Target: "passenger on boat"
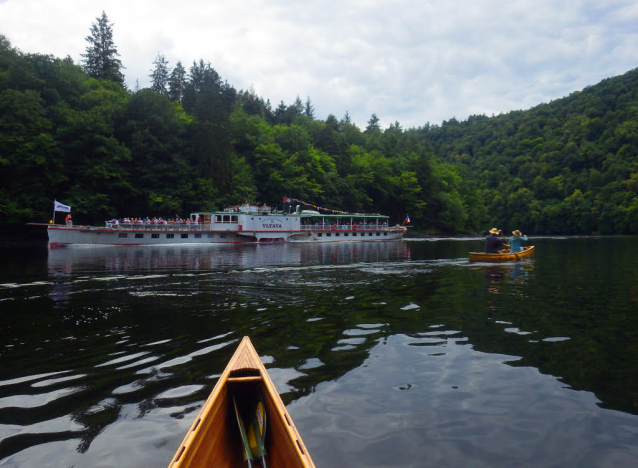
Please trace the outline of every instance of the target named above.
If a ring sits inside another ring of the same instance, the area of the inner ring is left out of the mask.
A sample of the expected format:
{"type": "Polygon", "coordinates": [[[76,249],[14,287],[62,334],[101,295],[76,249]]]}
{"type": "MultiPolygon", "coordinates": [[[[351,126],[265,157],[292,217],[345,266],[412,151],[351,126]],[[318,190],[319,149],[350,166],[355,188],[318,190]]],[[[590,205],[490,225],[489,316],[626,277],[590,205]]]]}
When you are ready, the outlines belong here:
{"type": "Polygon", "coordinates": [[[511,251],[514,253],[522,252],[523,250],[521,243],[523,241],[528,241],[528,238],[522,234],[518,229],[512,232],[513,236],[508,239],[508,241],[511,247],[511,251]]]}
{"type": "Polygon", "coordinates": [[[502,235],[502,231],[496,228],[492,228],[489,232],[489,235],[485,239],[485,253],[499,253],[499,250],[503,247],[510,247],[504,243],[504,239],[498,236],[498,233],[502,235]]]}
{"type": "Polygon", "coordinates": [[[66,225],[71,225],[73,224],[71,214],[69,213],[66,217],[65,219],[66,225]]]}

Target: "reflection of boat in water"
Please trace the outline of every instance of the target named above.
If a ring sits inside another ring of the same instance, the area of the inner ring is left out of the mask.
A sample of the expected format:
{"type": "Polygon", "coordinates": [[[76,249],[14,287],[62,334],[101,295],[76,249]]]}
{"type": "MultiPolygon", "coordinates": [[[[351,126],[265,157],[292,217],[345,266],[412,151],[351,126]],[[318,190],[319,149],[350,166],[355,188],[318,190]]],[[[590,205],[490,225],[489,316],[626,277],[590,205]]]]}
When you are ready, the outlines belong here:
{"type": "Polygon", "coordinates": [[[410,256],[408,244],[401,242],[384,242],[376,243],[351,242],[347,243],[294,243],[272,244],[223,244],[168,246],[142,246],[123,249],[117,246],[92,246],[69,248],[50,246],[48,253],[48,266],[51,274],[71,275],[74,270],[87,272],[91,270],[124,271],[142,271],[168,269],[203,270],[207,271],[226,268],[260,268],[316,264],[343,264],[400,260],[404,260],[410,256]]]}
{"type": "Polygon", "coordinates": [[[507,264],[493,265],[478,267],[484,272],[483,275],[486,280],[486,288],[489,293],[500,294],[504,292],[513,295],[525,295],[524,289],[520,291],[519,287],[528,285],[528,276],[533,272],[534,266],[534,262],[517,262],[507,264]]]}
{"type": "Polygon", "coordinates": [[[261,466],[301,468],[311,468],[315,466],[268,373],[248,337],[244,337],[182,442],[169,466],[173,468],[225,466],[252,466],[250,458],[255,456],[261,466]],[[242,413],[250,415],[245,431],[242,413]],[[248,411],[241,412],[239,408],[249,406],[248,411]],[[252,401],[254,395],[260,395],[256,402],[252,401]],[[256,419],[254,425],[249,423],[252,418],[256,419]],[[261,464],[262,456],[268,461],[261,464]]]}
{"type": "Polygon", "coordinates": [[[271,211],[270,207],[264,206],[243,205],[226,209],[218,212],[199,212],[191,213],[190,218],[184,222],[171,223],[165,222],[155,223],[151,222],[123,223],[116,221],[107,222],[105,226],[48,225],[49,245],[154,245],[230,243],[280,242],[332,242],[398,240],[402,238],[407,228],[403,226],[389,226],[389,217],[378,214],[352,214],[338,213],[322,214],[317,211],[305,210],[291,213],[271,211]]]}
{"type": "Polygon", "coordinates": [[[534,255],[534,246],[530,246],[528,247],[524,247],[522,252],[516,253],[499,253],[469,252],[469,262],[488,262],[493,263],[516,262],[526,259],[531,259],[534,255]]]}

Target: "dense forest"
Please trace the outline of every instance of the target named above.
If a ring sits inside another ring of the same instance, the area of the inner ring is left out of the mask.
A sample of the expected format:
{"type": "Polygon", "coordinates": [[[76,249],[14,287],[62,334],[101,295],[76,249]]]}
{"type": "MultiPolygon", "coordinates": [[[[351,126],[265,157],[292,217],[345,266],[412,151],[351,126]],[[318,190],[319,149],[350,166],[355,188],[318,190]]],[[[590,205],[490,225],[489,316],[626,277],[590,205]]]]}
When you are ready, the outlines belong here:
{"type": "Polygon", "coordinates": [[[351,212],[381,212],[400,223],[407,214],[418,231],[434,233],[480,233],[492,226],[534,234],[638,233],[638,71],[633,71],[548,104],[493,117],[473,116],[464,121],[451,120],[406,130],[397,122],[382,130],[374,113],[362,131],[347,116],[316,119],[310,98],[276,106],[249,90],[238,91],[202,59],[185,68],[179,61],[172,70],[162,55],[158,55],[149,70],[152,83],[150,88],[127,90],[105,13],[92,27],[83,64],[46,55],[22,53],[0,34],[0,220],[6,225],[49,221],[54,199],[71,206],[76,223],[98,223],[116,216],[183,216],[194,210],[215,209],[247,200],[280,206],[284,195],[313,204],[351,212]]]}
{"type": "Polygon", "coordinates": [[[479,187],[481,199],[489,214],[490,224],[513,227],[538,234],[607,234],[638,233],[638,69],[621,76],[609,79],[564,98],[524,111],[513,112],[495,117],[474,116],[463,122],[451,120],[436,128],[425,128],[416,131],[435,149],[434,153],[442,160],[463,168],[470,179],[479,187]]]}

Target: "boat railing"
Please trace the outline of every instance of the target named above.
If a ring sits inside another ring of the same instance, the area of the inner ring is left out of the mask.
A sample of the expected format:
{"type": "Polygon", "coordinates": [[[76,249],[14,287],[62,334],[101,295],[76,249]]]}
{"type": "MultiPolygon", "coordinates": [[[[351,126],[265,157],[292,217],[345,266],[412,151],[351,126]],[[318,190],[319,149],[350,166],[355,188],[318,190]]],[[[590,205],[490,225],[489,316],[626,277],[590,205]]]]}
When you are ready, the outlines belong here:
{"type": "Polygon", "coordinates": [[[171,223],[165,224],[143,223],[119,223],[116,225],[112,223],[106,223],[106,227],[117,230],[134,231],[144,230],[145,231],[195,231],[210,230],[210,224],[194,223],[186,224],[188,223],[171,223]]]}
{"type": "Polygon", "coordinates": [[[333,231],[377,231],[382,230],[388,228],[387,224],[378,224],[380,225],[373,224],[365,225],[361,224],[353,225],[349,225],[313,224],[308,225],[301,225],[300,227],[302,231],[322,232],[333,231]]]}

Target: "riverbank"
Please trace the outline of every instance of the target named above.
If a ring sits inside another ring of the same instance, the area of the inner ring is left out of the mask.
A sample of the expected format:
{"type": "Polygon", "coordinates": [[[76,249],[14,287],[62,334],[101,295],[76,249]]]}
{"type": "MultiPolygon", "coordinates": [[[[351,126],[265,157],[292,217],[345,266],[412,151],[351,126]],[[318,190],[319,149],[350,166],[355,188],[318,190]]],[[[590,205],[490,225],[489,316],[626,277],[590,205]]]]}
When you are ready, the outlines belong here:
{"type": "Polygon", "coordinates": [[[44,225],[40,226],[28,225],[0,225],[0,243],[5,244],[12,244],[28,242],[41,243],[46,243],[48,240],[46,226],[44,225]]]}

